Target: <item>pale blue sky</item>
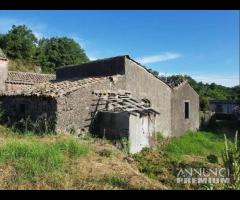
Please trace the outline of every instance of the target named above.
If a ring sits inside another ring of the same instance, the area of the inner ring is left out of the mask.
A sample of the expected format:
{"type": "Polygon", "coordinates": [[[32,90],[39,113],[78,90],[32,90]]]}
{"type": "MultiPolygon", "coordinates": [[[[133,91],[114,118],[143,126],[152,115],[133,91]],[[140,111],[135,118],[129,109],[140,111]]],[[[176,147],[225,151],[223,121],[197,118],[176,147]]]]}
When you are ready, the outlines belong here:
{"type": "Polygon", "coordinates": [[[6,11],[0,10],[0,33],[5,33],[14,24],[25,24],[31,28],[38,37],[64,36],[73,37],[85,49],[88,56],[92,59],[104,58],[124,54],[129,54],[132,58],[137,60],[146,66],[153,68],[161,73],[169,75],[176,74],[188,74],[198,81],[209,82],[215,82],[227,86],[231,86],[238,85],[239,81],[239,11],[133,11],[6,11]]]}

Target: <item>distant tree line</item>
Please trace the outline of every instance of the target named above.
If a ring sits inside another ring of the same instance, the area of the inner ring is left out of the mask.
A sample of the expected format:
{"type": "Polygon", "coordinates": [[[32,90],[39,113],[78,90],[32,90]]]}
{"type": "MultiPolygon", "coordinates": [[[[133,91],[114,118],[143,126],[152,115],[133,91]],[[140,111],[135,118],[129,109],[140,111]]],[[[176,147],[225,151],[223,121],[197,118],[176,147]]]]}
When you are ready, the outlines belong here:
{"type": "Polygon", "coordinates": [[[63,37],[56,37],[37,39],[32,30],[24,25],[17,26],[13,25],[11,29],[5,34],[0,34],[0,48],[4,51],[8,58],[12,60],[22,61],[22,63],[33,64],[41,66],[44,73],[45,72],[51,73],[55,72],[58,67],[66,65],[74,64],[78,64],[90,61],[85,52],[79,44],[71,38],[63,37]]]}
{"type": "Polygon", "coordinates": [[[185,80],[188,81],[188,82],[199,95],[200,99],[200,108],[203,112],[210,109],[209,100],[213,99],[218,100],[240,100],[240,86],[231,87],[227,87],[213,83],[209,84],[208,83],[198,82],[189,76],[188,75],[184,75],[160,76],[158,72],[154,70],[150,69],[147,70],[151,71],[155,76],[157,76],[163,81],[170,85],[175,86],[179,84],[185,80]]]}

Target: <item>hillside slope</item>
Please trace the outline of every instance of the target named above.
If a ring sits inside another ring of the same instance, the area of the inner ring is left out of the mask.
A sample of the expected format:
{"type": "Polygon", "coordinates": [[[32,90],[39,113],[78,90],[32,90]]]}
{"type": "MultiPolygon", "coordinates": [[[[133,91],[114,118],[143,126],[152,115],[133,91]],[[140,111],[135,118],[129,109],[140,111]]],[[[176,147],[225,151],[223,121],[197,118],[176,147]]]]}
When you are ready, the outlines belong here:
{"type": "Polygon", "coordinates": [[[139,171],[134,163],[130,163],[125,159],[126,155],[117,149],[106,141],[92,138],[77,139],[70,135],[50,135],[46,136],[22,135],[17,134],[0,125],[0,188],[3,189],[168,189],[157,181],[150,179],[139,171]]]}

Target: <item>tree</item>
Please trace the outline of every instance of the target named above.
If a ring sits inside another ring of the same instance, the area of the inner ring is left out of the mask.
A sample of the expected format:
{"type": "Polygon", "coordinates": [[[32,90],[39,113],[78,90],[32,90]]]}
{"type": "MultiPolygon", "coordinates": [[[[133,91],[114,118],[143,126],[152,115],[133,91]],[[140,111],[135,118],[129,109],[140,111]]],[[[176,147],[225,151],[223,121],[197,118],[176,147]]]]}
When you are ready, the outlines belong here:
{"type": "Polygon", "coordinates": [[[159,76],[159,72],[155,70],[149,68],[148,71],[154,75],[157,76],[159,76]]]}
{"type": "Polygon", "coordinates": [[[59,37],[55,37],[48,39],[44,39],[44,38],[39,41],[39,45],[37,50],[37,54],[38,62],[42,67],[44,72],[55,72],[58,67],[67,65],[84,63],[89,61],[89,59],[79,44],[72,39],[70,38],[65,37],[57,38],[59,37]]]}
{"type": "Polygon", "coordinates": [[[31,30],[24,25],[17,26],[13,25],[11,30],[6,34],[0,36],[0,46],[4,51],[7,56],[12,59],[18,59],[23,60],[29,62],[33,61],[34,56],[36,50],[37,40],[36,36],[32,33],[32,30],[31,30]]]}
{"type": "Polygon", "coordinates": [[[203,111],[209,111],[210,110],[210,106],[209,99],[208,98],[203,96],[204,97],[200,96],[199,101],[200,110],[203,111]]]}

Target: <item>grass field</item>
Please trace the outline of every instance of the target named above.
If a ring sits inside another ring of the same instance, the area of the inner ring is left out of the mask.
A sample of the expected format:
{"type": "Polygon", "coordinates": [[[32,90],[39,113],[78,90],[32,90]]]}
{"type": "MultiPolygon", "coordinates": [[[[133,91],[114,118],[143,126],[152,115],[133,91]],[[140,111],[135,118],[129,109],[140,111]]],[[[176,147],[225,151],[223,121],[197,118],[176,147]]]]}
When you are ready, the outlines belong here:
{"type": "Polygon", "coordinates": [[[210,155],[211,154],[221,157],[222,152],[224,148],[224,137],[222,133],[218,135],[210,132],[205,132],[200,131],[196,132],[189,132],[186,134],[178,138],[173,138],[171,142],[166,146],[164,150],[168,157],[170,157],[173,159],[182,159],[184,155],[195,156],[199,156],[206,157],[210,155]]]}
{"type": "MultiPolygon", "coordinates": [[[[119,150],[107,140],[88,137],[80,139],[70,135],[46,135],[20,134],[0,125],[0,189],[204,189],[203,185],[180,185],[176,184],[176,173],[180,168],[195,167],[193,168],[204,167],[211,168],[223,166],[221,155],[224,149],[224,142],[223,131],[215,132],[203,131],[189,132],[180,137],[168,139],[159,138],[159,143],[157,147],[152,149],[147,148],[135,155],[127,155],[126,152],[119,150]],[[128,162],[126,157],[132,157],[134,162],[128,162]]],[[[222,127],[218,126],[218,130],[222,127]]]]}

